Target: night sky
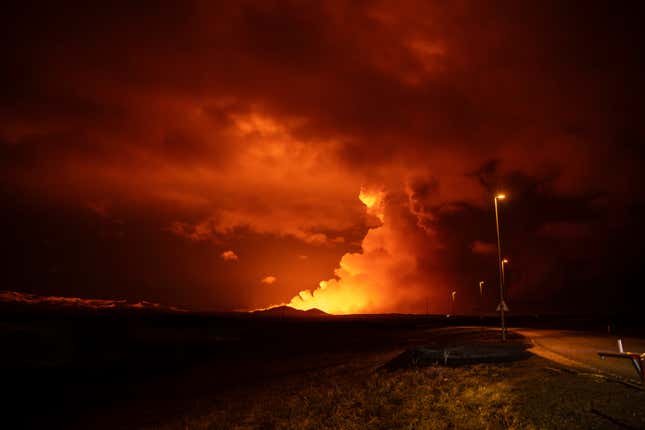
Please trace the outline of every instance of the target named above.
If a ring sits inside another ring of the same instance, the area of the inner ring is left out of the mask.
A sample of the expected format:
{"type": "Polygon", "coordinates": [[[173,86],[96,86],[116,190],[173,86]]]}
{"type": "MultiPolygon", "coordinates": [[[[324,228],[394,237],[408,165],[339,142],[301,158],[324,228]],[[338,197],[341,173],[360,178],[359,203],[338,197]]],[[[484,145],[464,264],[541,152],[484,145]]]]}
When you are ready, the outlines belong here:
{"type": "Polygon", "coordinates": [[[450,311],[450,292],[456,290],[456,312],[492,311],[498,300],[493,196],[500,191],[508,196],[500,205],[503,256],[508,257],[508,305],[515,312],[638,312],[643,300],[644,190],[643,15],[633,2],[495,1],[157,2],[22,3],[3,7],[0,30],[0,197],[2,289],[47,295],[156,301],[197,310],[242,310],[288,303],[300,308],[318,307],[333,313],[450,311]],[[476,285],[485,279],[483,302],[476,285]]]}

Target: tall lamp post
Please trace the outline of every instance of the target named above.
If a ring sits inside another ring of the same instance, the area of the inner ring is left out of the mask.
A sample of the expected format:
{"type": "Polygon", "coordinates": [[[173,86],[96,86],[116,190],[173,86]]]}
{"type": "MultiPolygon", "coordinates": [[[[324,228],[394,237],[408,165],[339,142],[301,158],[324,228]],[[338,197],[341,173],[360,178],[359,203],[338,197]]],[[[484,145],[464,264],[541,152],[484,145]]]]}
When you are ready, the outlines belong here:
{"type": "Polygon", "coordinates": [[[506,340],[506,331],[505,322],[504,307],[505,307],[503,291],[503,265],[501,255],[501,245],[500,232],[498,204],[498,200],[502,200],[507,197],[503,194],[498,194],[494,197],[495,215],[496,222],[497,240],[498,262],[498,274],[500,294],[500,309],[501,321],[502,341],[505,342],[506,340]]]}

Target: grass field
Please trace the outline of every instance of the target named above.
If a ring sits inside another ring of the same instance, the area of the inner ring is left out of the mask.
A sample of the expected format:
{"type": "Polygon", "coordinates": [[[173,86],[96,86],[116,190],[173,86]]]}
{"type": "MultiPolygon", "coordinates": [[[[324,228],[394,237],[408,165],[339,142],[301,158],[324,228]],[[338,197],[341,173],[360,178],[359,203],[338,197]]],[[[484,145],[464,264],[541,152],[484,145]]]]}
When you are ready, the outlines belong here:
{"type": "Polygon", "coordinates": [[[374,356],[369,360],[356,360],[347,364],[282,380],[259,388],[252,392],[242,390],[229,393],[227,399],[210,405],[207,412],[178,420],[159,429],[434,429],[564,429],[645,428],[645,392],[595,375],[572,372],[556,367],[550,362],[538,357],[507,364],[482,364],[459,367],[432,366],[385,372],[379,366],[391,356],[374,356]]]}

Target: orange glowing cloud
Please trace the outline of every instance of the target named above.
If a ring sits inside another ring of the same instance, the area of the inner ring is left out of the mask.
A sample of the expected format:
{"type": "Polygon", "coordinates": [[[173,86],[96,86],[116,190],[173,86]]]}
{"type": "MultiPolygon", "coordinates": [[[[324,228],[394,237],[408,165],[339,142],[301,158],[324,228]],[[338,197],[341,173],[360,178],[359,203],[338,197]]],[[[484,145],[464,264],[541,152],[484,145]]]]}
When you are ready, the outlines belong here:
{"type": "Polygon", "coordinates": [[[237,261],[239,258],[237,254],[233,251],[232,250],[229,250],[222,252],[220,255],[223,260],[228,261],[237,261]]]}
{"type": "Polygon", "coordinates": [[[359,200],[365,205],[367,209],[367,213],[376,216],[382,223],[384,220],[384,200],[385,194],[382,190],[376,191],[369,191],[362,188],[359,194],[359,200]]]}
{"type": "Polygon", "coordinates": [[[261,279],[261,283],[263,283],[268,285],[275,284],[273,283],[277,282],[277,277],[276,277],[272,275],[269,275],[261,279]]]}
{"type": "MultiPolygon", "coordinates": [[[[288,118],[282,119],[266,114],[252,112],[231,114],[228,138],[233,144],[244,143],[244,148],[233,154],[230,165],[210,167],[202,164],[197,167],[198,175],[194,175],[195,167],[173,171],[175,184],[185,190],[192,190],[199,195],[191,200],[196,201],[206,192],[213,191],[199,207],[206,215],[195,221],[175,220],[166,229],[177,235],[196,241],[212,240],[216,243],[222,238],[244,228],[260,234],[269,234],[297,239],[307,244],[331,246],[344,243],[342,231],[356,226],[356,219],[360,219],[359,205],[349,203],[351,185],[358,182],[359,177],[339,164],[333,153],[339,143],[332,140],[304,141],[296,135],[299,122],[288,118]],[[340,181],[347,184],[347,188],[335,186],[340,181]]],[[[174,198],[166,191],[166,198],[174,198]]]]}

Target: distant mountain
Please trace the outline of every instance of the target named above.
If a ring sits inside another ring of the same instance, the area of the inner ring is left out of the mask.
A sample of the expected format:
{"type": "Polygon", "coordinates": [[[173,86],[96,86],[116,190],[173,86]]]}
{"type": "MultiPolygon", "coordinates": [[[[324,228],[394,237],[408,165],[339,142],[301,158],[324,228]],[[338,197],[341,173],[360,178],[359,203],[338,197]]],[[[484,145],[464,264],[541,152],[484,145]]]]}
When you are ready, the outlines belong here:
{"type": "Polygon", "coordinates": [[[11,291],[0,291],[0,303],[11,304],[49,309],[54,309],[58,308],[71,309],[102,310],[154,310],[176,312],[185,312],[185,310],[175,307],[147,301],[129,302],[124,299],[112,300],[114,299],[87,299],[75,297],[55,296],[42,296],[33,294],[11,291]]]}
{"type": "Polygon", "coordinates": [[[261,310],[253,311],[252,314],[254,315],[267,316],[274,316],[297,317],[314,317],[329,316],[329,314],[319,309],[315,308],[310,309],[305,311],[296,309],[289,306],[284,305],[261,310]]]}

